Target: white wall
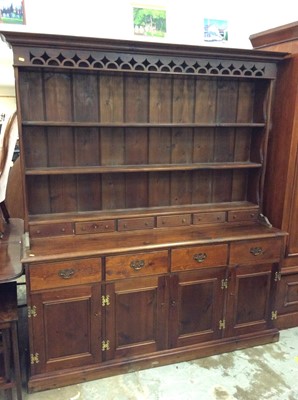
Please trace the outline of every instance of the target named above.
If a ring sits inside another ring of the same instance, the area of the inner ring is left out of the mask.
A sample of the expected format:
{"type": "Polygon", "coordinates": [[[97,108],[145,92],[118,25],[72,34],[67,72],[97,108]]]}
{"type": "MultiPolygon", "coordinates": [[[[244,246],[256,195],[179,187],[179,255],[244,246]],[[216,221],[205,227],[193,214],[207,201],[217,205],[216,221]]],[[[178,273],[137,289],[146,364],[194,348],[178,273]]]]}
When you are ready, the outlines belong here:
{"type": "MultiPolygon", "coordinates": [[[[215,44],[217,45],[242,48],[251,48],[248,35],[293,22],[298,19],[298,8],[293,6],[293,0],[283,0],[283,2],[272,2],[272,0],[251,0],[247,2],[232,0],[221,1],[215,0],[206,2],[191,0],[143,0],[139,1],[123,0],[85,0],[81,1],[51,0],[25,0],[26,25],[0,24],[0,31],[15,31],[51,33],[82,36],[101,37],[121,39],[145,40],[134,35],[133,31],[132,12],[133,6],[163,7],[167,12],[167,33],[165,38],[152,40],[173,43],[180,43],[200,45],[207,45],[203,40],[203,24],[204,18],[224,19],[228,20],[229,40],[227,44],[215,44]]],[[[0,112],[3,105],[3,93],[14,86],[14,79],[12,65],[12,53],[4,43],[0,41],[0,112]]]]}

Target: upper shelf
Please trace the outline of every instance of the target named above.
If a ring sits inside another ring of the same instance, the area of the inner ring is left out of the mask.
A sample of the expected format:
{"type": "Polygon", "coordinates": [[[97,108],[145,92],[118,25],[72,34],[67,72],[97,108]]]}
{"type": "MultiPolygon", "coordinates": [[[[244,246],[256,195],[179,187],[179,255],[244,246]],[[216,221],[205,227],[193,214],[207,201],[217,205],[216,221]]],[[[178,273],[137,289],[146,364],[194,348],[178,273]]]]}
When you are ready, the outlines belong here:
{"type": "Polygon", "coordinates": [[[138,123],[134,122],[122,122],[124,123],[116,122],[111,123],[95,122],[87,122],[60,121],[22,121],[23,126],[33,126],[56,127],[77,127],[120,128],[155,128],[153,127],[162,128],[186,128],[215,127],[231,127],[240,128],[245,127],[261,128],[265,126],[265,123],[242,123],[228,122],[220,123],[222,122],[206,123],[175,123],[153,122],[138,123]]]}

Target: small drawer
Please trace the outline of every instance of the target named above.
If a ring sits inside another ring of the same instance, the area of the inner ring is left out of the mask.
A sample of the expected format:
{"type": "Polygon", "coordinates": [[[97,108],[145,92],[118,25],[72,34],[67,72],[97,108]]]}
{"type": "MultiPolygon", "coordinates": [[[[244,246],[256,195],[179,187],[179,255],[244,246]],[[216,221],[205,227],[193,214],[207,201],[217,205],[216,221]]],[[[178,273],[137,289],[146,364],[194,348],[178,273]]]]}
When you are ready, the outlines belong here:
{"type": "Polygon", "coordinates": [[[159,252],[147,253],[140,253],[125,255],[115,256],[111,256],[106,258],[106,280],[113,280],[133,277],[160,274],[167,273],[168,267],[168,251],[157,251],[159,252]]]}
{"type": "Polygon", "coordinates": [[[58,236],[65,235],[72,235],[73,233],[73,227],[72,223],[55,223],[53,224],[43,224],[31,225],[29,228],[30,236],[35,238],[42,237],[58,236]]]}
{"type": "Polygon", "coordinates": [[[157,227],[168,227],[183,226],[187,226],[191,224],[191,215],[189,214],[183,214],[183,215],[163,216],[161,216],[157,217],[157,227]]]}
{"type": "Polygon", "coordinates": [[[142,229],[150,229],[154,228],[154,217],[148,217],[144,218],[140,218],[122,219],[118,221],[118,231],[126,231],[142,229]]]}
{"type": "Polygon", "coordinates": [[[226,212],[216,212],[212,213],[207,212],[209,213],[198,213],[193,215],[193,224],[195,225],[199,225],[216,223],[225,222],[226,220],[226,212]]]}
{"type": "Polygon", "coordinates": [[[113,220],[103,220],[99,221],[92,221],[76,223],[75,226],[75,233],[78,234],[85,234],[96,233],[111,232],[115,230],[115,221],[113,220]]]}
{"type": "Polygon", "coordinates": [[[101,281],[102,276],[101,267],[101,259],[97,258],[87,258],[89,259],[84,259],[69,261],[56,262],[32,265],[29,267],[30,285],[32,291],[76,285],[97,282],[101,281]]]}
{"type": "Polygon", "coordinates": [[[256,264],[264,261],[265,262],[269,261],[274,262],[281,260],[281,252],[282,240],[279,238],[272,238],[270,239],[266,239],[254,240],[242,242],[237,242],[231,243],[230,254],[230,264],[256,264]]]}
{"type": "Polygon", "coordinates": [[[221,245],[203,246],[198,246],[183,248],[176,249],[172,250],[171,271],[181,271],[207,267],[214,267],[223,266],[227,265],[228,253],[228,246],[225,244],[219,244],[221,245]]]}
{"type": "Polygon", "coordinates": [[[228,214],[228,222],[231,222],[236,221],[234,222],[243,221],[248,221],[252,220],[253,221],[257,220],[259,212],[259,210],[243,210],[239,211],[229,211],[228,214]]]}

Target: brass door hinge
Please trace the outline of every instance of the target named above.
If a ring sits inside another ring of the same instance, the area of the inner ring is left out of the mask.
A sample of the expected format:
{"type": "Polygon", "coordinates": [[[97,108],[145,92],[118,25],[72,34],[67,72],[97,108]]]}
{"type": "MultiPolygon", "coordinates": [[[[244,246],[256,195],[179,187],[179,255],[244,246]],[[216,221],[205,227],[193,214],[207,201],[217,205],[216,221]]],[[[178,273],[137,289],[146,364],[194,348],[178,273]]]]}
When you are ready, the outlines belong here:
{"type": "Polygon", "coordinates": [[[27,312],[28,318],[35,317],[37,316],[36,306],[28,306],[27,312]]]}
{"type": "Polygon", "coordinates": [[[276,320],[277,318],[277,311],[275,310],[276,311],[272,311],[271,314],[271,320],[276,320]]]}
{"type": "Polygon", "coordinates": [[[224,330],[225,328],[225,319],[221,320],[219,322],[219,330],[224,330]]]}
{"type": "Polygon", "coordinates": [[[31,365],[36,364],[40,363],[39,362],[39,353],[34,353],[36,354],[30,354],[30,359],[31,365]]]}
{"type": "Polygon", "coordinates": [[[221,282],[221,289],[223,290],[228,288],[228,279],[222,279],[221,282]]]}
{"type": "Polygon", "coordinates": [[[274,279],[276,282],[281,280],[281,272],[276,272],[275,274],[275,278],[274,279]]]}
{"type": "Polygon", "coordinates": [[[101,297],[102,303],[102,305],[103,307],[111,305],[110,304],[110,297],[108,294],[107,296],[103,296],[101,297]]]}
{"type": "Polygon", "coordinates": [[[109,340],[105,341],[102,341],[102,351],[105,351],[110,350],[110,344],[109,340]]]}

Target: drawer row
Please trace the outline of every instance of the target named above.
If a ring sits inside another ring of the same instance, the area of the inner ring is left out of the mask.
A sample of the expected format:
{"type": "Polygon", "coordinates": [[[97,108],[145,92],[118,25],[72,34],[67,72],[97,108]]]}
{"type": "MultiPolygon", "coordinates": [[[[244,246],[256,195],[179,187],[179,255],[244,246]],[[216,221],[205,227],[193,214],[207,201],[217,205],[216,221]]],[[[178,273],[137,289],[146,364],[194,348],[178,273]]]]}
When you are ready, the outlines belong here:
{"type": "Polygon", "coordinates": [[[104,278],[107,281],[151,275],[164,274],[170,272],[188,271],[200,268],[209,268],[230,265],[256,264],[264,262],[280,262],[283,242],[280,238],[270,238],[272,239],[253,240],[242,242],[234,242],[230,244],[221,244],[173,248],[170,252],[166,250],[133,253],[109,256],[104,257],[104,261],[100,257],[85,258],[55,262],[35,264],[30,265],[29,272],[30,287],[31,291],[73,285],[78,285],[100,281],[104,278]],[[102,274],[103,263],[105,263],[105,278],[102,274]]]}
{"type": "Polygon", "coordinates": [[[105,233],[117,231],[121,232],[126,231],[143,230],[157,228],[164,228],[184,226],[212,224],[227,222],[254,221],[258,218],[258,210],[254,208],[249,210],[237,210],[210,212],[190,213],[162,216],[153,216],[138,218],[95,220],[83,222],[70,223],[35,224],[30,226],[30,237],[43,237],[75,234],[80,235],[98,233],[105,233]]]}

